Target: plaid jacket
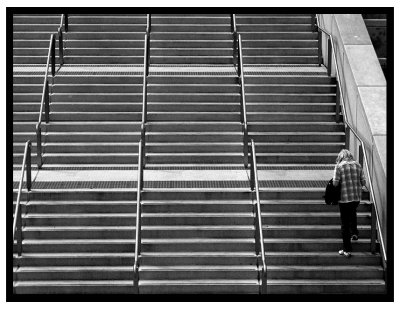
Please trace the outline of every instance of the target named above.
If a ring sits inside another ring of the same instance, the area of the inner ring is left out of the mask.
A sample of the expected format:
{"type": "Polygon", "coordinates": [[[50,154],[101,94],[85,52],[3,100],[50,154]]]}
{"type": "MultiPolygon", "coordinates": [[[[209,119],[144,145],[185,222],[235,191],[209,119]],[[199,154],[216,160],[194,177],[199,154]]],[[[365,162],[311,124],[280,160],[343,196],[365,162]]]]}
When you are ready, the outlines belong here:
{"type": "Polygon", "coordinates": [[[343,161],[335,166],[333,179],[334,181],[334,185],[337,185],[338,182],[341,181],[341,198],[339,202],[344,203],[361,200],[361,193],[362,186],[365,186],[366,184],[365,176],[360,164],[354,161],[343,161]]]}

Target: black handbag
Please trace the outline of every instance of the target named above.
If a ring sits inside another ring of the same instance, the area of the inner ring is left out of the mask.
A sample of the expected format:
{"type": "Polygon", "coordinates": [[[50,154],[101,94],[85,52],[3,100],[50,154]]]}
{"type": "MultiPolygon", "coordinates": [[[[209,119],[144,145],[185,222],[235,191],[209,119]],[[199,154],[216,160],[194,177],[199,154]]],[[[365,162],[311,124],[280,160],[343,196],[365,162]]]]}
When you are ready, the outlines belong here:
{"type": "Polygon", "coordinates": [[[328,205],[337,205],[341,197],[341,183],[339,182],[338,186],[335,187],[333,184],[333,179],[331,179],[328,183],[325,190],[325,195],[322,197],[325,199],[325,203],[328,205]]]}

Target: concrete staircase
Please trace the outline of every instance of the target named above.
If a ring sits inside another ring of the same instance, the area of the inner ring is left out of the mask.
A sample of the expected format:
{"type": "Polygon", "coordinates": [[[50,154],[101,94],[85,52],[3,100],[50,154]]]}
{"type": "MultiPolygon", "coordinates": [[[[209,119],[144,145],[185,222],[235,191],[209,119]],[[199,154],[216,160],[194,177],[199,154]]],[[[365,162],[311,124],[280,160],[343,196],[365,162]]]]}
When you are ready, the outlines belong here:
{"type": "Polygon", "coordinates": [[[147,132],[146,157],[148,163],[183,164],[243,163],[242,142],[242,136],[240,120],[239,89],[236,76],[209,76],[205,75],[175,76],[166,75],[164,76],[150,76],[148,87],[148,128],[147,132]]]}
{"type": "MultiPolygon", "coordinates": [[[[56,33],[60,23],[61,15],[57,14],[37,14],[33,15],[29,14],[15,14],[13,17],[13,62],[14,66],[13,83],[13,162],[17,164],[22,164],[23,149],[25,143],[29,138],[33,143],[33,162],[36,162],[34,156],[36,155],[35,126],[38,120],[38,117],[43,88],[44,73],[48,54],[51,34],[56,33]],[[21,70],[25,67],[31,67],[33,71],[25,70],[21,70]]],[[[55,40],[56,63],[58,64],[58,40],[55,40]]]]}
{"type": "Polygon", "coordinates": [[[22,164],[25,141],[32,140],[32,159],[35,164],[36,161],[36,140],[35,127],[39,117],[39,112],[43,86],[44,73],[37,75],[22,73],[21,75],[14,71],[13,82],[13,164],[22,164]]]}
{"type": "MultiPolygon", "coordinates": [[[[240,90],[233,62],[233,37],[230,31],[230,15],[164,15],[152,15],[150,74],[148,81],[148,121],[146,128],[144,187],[142,194],[142,244],[139,271],[139,293],[207,293],[256,294],[260,292],[260,257],[255,250],[255,230],[254,197],[250,190],[249,172],[243,165],[243,134],[240,119],[240,90]]],[[[133,293],[136,205],[136,170],[140,132],[143,68],[135,63],[143,63],[145,16],[113,15],[92,16],[70,15],[65,55],[65,64],[55,77],[52,89],[50,122],[44,133],[44,166],[37,174],[29,200],[22,206],[23,228],[23,255],[14,255],[14,293],[133,293]]],[[[305,294],[309,293],[372,294],[386,292],[379,254],[370,254],[371,205],[365,201],[360,205],[358,216],[360,240],[354,243],[353,257],[347,260],[336,253],[341,247],[339,208],[325,206],[322,198],[325,182],[331,177],[335,157],[344,144],[343,122],[335,122],[336,85],[323,68],[317,66],[317,35],[313,31],[311,15],[251,15],[237,14],[238,30],[243,36],[247,114],[250,135],[256,143],[261,199],[262,220],[268,281],[267,294],[305,294]]],[[[27,95],[41,91],[35,78],[14,75],[14,163],[20,163],[23,144],[34,132],[41,95],[27,95]]]]}
{"type": "Polygon", "coordinates": [[[236,14],[237,26],[237,31],[242,35],[243,53],[243,60],[245,64],[277,64],[281,65],[288,64],[305,64],[309,65],[318,63],[318,36],[316,32],[313,32],[313,14],[291,14],[277,15],[265,14],[261,15],[255,14],[236,14]]]}
{"type": "Polygon", "coordinates": [[[231,20],[229,14],[180,14],[176,15],[168,14],[152,14],[151,53],[150,64],[185,64],[190,65],[197,64],[231,64],[232,60],[233,46],[231,28],[231,20]]]}
{"type": "Polygon", "coordinates": [[[139,293],[205,293],[210,294],[233,293],[259,293],[257,258],[254,251],[254,220],[252,210],[251,199],[248,188],[220,189],[222,188],[194,189],[155,189],[145,188],[143,205],[142,248],[139,288],[139,293]]]}
{"type": "Polygon", "coordinates": [[[257,159],[259,163],[318,164],[328,164],[334,162],[338,153],[344,146],[344,128],[342,123],[336,123],[335,117],[336,99],[336,85],[333,79],[325,75],[303,75],[304,71],[300,69],[288,69],[275,74],[265,73],[261,75],[256,73],[246,76],[245,80],[246,98],[248,114],[249,134],[257,144],[257,159]]]}
{"type": "Polygon", "coordinates": [[[115,73],[100,75],[87,71],[84,76],[80,73],[56,76],[53,88],[52,102],[50,106],[50,122],[48,126],[44,145],[45,153],[43,157],[46,164],[137,164],[137,144],[140,134],[141,105],[142,97],[142,77],[138,75],[122,75],[115,73]]]}
{"type": "Polygon", "coordinates": [[[68,16],[69,24],[66,40],[66,53],[65,62],[68,64],[99,65],[134,64],[143,64],[143,59],[144,35],[146,24],[146,15],[142,14],[94,15],[72,14],[68,16]]]}
{"type": "Polygon", "coordinates": [[[22,208],[23,214],[24,237],[23,244],[23,256],[14,258],[14,293],[33,294],[72,293],[76,294],[87,293],[132,293],[132,288],[136,203],[136,193],[131,189],[94,189],[90,190],[72,186],[72,189],[62,189],[33,190],[29,195],[30,202],[22,208]]]}
{"type": "Polygon", "coordinates": [[[328,293],[348,294],[383,293],[385,289],[383,277],[383,270],[380,264],[380,256],[369,253],[370,239],[370,204],[363,202],[358,209],[358,225],[360,233],[360,238],[357,242],[353,242],[353,258],[345,259],[336,252],[342,245],[340,226],[340,216],[337,207],[325,205],[321,198],[325,189],[317,186],[308,188],[303,185],[298,185],[292,188],[283,187],[271,188],[263,188],[261,192],[263,225],[265,244],[268,282],[267,293],[276,294],[289,294],[328,293]]]}
{"type": "MultiPolygon", "coordinates": [[[[51,34],[56,33],[61,21],[61,15],[57,14],[45,14],[25,15],[15,14],[13,17],[13,65],[46,65],[47,58],[51,34]]],[[[58,56],[58,42],[56,42],[56,56],[58,56]]]]}

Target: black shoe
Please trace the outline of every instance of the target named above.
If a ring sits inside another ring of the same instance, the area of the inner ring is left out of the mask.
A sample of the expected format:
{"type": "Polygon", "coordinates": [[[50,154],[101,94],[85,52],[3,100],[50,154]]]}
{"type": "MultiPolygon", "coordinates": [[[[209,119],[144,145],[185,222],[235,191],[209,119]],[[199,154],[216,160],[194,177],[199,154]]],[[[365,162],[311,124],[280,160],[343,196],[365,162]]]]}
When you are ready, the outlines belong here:
{"type": "Polygon", "coordinates": [[[356,241],[359,239],[358,236],[359,235],[355,235],[355,234],[351,236],[351,240],[356,241]]]}

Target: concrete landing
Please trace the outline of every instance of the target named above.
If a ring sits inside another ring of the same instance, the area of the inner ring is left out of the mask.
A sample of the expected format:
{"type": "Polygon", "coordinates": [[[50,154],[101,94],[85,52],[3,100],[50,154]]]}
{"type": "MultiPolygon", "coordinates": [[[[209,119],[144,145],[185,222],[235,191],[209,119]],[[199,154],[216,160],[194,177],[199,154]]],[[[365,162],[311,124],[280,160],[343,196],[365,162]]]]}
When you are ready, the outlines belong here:
{"type": "MultiPolygon", "coordinates": [[[[144,182],[177,182],[212,182],[223,182],[227,185],[242,184],[247,184],[250,178],[250,170],[240,169],[220,169],[216,168],[211,170],[203,169],[186,169],[154,170],[150,169],[144,170],[144,182]]],[[[84,168],[63,170],[48,170],[44,169],[40,170],[32,170],[32,181],[38,183],[48,183],[49,188],[52,187],[51,183],[76,182],[113,182],[115,186],[119,182],[137,182],[137,170],[132,168],[128,169],[113,169],[110,167],[107,171],[103,170],[89,169],[84,168]]],[[[327,181],[333,176],[333,165],[319,169],[317,168],[308,169],[304,166],[285,166],[285,169],[260,169],[258,172],[259,181],[327,181]]],[[[20,170],[14,170],[13,177],[14,184],[20,181],[20,170]]]]}
{"type": "MultiPolygon", "coordinates": [[[[236,67],[232,64],[230,65],[150,65],[149,70],[150,75],[159,73],[188,74],[192,73],[198,75],[202,73],[206,74],[225,75],[237,75],[236,67]]],[[[70,74],[75,72],[84,73],[97,73],[101,72],[108,73],[112,72],[116,74],[121,73],[133,73],[136,75],[143,73],[143,65],[75,65],[67,64],[60,67],[62,68],[56,67],[57,74],[70,74]]],[[[248,74],[263,74],[274,73],[275,75],[278,73],[291,73],[326,74],[327,69],[323,66],[281,65],[246,65],[244,68],[244,72],[248,74]]],[[[18,65],[13,67],[13,73],[45,73],[45,66],[39,65],[18,65]]]]}

